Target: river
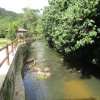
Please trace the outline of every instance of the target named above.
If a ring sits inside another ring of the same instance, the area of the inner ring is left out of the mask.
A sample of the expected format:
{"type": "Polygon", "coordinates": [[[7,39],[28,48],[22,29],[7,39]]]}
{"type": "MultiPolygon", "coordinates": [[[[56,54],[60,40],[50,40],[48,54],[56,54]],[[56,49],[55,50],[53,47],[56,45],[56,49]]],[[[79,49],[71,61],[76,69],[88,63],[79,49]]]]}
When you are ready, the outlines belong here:
{"type": "MultiPolygon", "coordinates": [[[[91,75],[91,77],[84,77],[83,79],[83,74],[81,70],[78,70],[75,68],[70,67],[69,63],[63,61],[63,56],[50,48],[48,46],[45,42],[37,41],[30,49],[29,58],[33,58],[38,60],[34,66],[33,67],[37,66],[42,70],[46,68],[50,68],[49,69],[50,76],[47,78],[42,79],[38,79],[37,76],[38,72],[33,70],[33,71],[29,69],[29,64],[24,65],[24,75],[23,79],[25,87],[27,100],[100,100],[100,79],[99,79],[93,75],[91,75]],[[43,60],[45,61],[42,61],[43,60]]],[[[88,72],[87,75],[88,76],[88,72]]]]}

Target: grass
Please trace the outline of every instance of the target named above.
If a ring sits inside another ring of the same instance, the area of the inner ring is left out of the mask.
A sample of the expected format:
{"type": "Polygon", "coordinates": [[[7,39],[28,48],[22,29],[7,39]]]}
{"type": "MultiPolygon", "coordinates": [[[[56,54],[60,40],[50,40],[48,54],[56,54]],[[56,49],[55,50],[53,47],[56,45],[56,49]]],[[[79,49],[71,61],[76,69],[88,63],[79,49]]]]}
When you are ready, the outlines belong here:
{"type": "Polygon", "coordinates": [[[12,41],[6,38],[0,38],[0,48],[11,42],[12,41]]]}

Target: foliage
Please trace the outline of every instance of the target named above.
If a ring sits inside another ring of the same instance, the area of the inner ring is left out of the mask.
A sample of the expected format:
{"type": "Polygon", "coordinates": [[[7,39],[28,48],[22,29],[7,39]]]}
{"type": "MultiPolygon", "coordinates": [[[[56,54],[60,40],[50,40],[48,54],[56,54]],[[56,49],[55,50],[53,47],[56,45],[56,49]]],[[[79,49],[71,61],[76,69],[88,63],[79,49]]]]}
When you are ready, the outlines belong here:
{"type": "Polygon", "coordinates": [[[50,45],[51,46],[55,48],[60,52],[64,54],[70,54],[74,52],[81,51],[83,55],[89,55],[88,61],[89,60],[90,62],[94,62],[98,63],[99,62],[99,58],[97,57],[98,53],[100,50],[99,45],[100,47],[100,43],[98,43],[100,39],[100,20],[99,22],[100,14],[100,9],[99,4],[100,6],[100,0],[50,0],[49,2],[49,6],[45,8],[43,15],[43,24],[45,36],[47,40],[50,45]],[[89,54],[86,53],[89,52],[89,54]],[[90,52],[88,51],[91,50],[90,52]],[[94,52],[97,51],[96,53],[94,52]]]}
{"type": "MultiPolygon", "coordinates": [[[[14,30],[14,28],[13,25],[11,25],[11,23],[15,23],[13,21],[17,20],[19,18],[19,14],[16,13],[11,11],[8,11],[2,8],[0,8],[0,37],[3,37],[4,38],[4,37],[9,37],[9,38],[12,38],[12,33],[10,34],[11,31],[14,32],[13,30],[14,30]],[[8,32],[9,34],[7,34],[6,30],[9,30],[9,32],[8,32]],[[13,30],[11,30],[11,27],[13,27],[13,30]],[[10,27],[10,26],[12,26],[10,27]]],[[[14,34],[14,33],[13,34],[14,34]]]]}
{"type": "Polygon", "coordinates": [[[5,38],[4,40],[4,38],[0,38],[0,47],[2,47],[9,43],[11,43],[11,40],[5,38]]]}
{"type": "Polygon", "coordinates": [[[20,15],[12,11],[8,11],[3,8],[0,8],[0,18],[8,18],[10,20],[16,20],[19,16],[20,15]]]}
{"type": "Polygon", "coordinates": [[[39,10],[35,9],[25,8],[23,10],[24,12],[22,16],[23,16],[23,24],[24,28],[28,29],[28,36],[37,35],[37,34],[41,34],[42,29],[40,28],[42,28],[41,21],[41,16],[39,14],[39,10]]]}
{"type": "Polygon", "coordinates": [[[0,37],[2,38],[6,37],[10,39],[14,39],[16,36],[16,30],[20,27],[22,27],[28,30],[27,35],[28,36],[32,37],[34,34],[34,36],[38,36],[41,37],[42,35],[42,29],[43,31],[42,25],[41,14],[40,16],[39,10],[35,9],[25,8],[23,9],[23,13],[19,14],[15,13],[11,11],[8,11],[2,8],[0,8],[0,37]],[[7,31],[9,32],[6,32],[7,31]]]}
{"type": "Polygon", "coordinates": [[[42,16],[40,15],[39,14],[38,19],[36,29],[36,34],[38,39],[44,38],[43,37],[43,29],[42,20],[42,16]]]}

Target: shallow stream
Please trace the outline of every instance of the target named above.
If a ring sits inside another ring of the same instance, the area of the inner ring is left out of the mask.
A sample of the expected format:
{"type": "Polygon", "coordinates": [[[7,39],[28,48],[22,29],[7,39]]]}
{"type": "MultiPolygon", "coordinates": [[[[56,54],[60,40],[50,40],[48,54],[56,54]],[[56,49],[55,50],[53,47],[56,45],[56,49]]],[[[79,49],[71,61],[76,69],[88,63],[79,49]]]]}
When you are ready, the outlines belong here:
{"type": "Polygon", "coordinates": [[[33,67],[35,67],[36,66],[42,70],[46,68],[46,67],[50,69],[49,70],[50,76],[47,78],[41,79],[37,79],[37,75],[38,73],[39,72],[30,70],[30,65],[28,64],[27,63],[24,67],[24,77],[23,77],[26,93],[27,100],[100,100],[100,79],[97,78],[91,74],[91,75],[86,74],[84,78],[82,70],[70,67],[69,63],[63,61],[63,56],[50,48],[49,48],[47,44],[43,42],[36,42],[30,49],[29,59],[36,59],[38,60],[36,63],[33,67]],[[44,61],[40,61],[43,60],[44,58],[44,61]]]}

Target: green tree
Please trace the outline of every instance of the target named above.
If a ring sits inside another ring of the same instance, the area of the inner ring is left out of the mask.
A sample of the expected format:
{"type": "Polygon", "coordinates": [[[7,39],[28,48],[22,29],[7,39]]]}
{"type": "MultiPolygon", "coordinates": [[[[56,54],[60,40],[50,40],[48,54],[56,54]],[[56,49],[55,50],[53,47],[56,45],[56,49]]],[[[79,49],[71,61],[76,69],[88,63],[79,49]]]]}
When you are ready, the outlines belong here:
{"type": "Polygon", "coordinates": [[[20,18],[15,21],[10,22],[7,28],[8,29],[7,38],[12,39],[16,38],[16,34],[18,27],[19,27],[23,26],[22,21],[22,19],[20,18]]]}
{"type": "Polygon", "coordinates": [[[23,24],[24,28],[27,28],[28,30],[28,35],[31,36],[34,34],[38,34],[36,32],[37,23],[38,19],[38,16],[39,10],[36,10],[28,8],[24,8],[23,11],[24,11],[23,16],[23,24]]]}
{"type": "Polygon", "coordinates": [[[11,36],[12,32],[11,34],[9,32],[9,36],[8,35],[7,31],[6,33],[7,30],[11,31],[10,25],[12,28],[12,30],[14,30],[13,27],[14,26],[10,24],[14,22],[12,21],[15,21],[19,19],[20,15],[14,12],[5,10],[6,9],[0,8],[0,36],[1,38],[4,37],[11,37],[12,35],[11,36]]]}
{"type": "Polygon", "coordinates": [[[43,15],[43,22],[44,34],[47,40],[50,45],[51,46],[57,49],[57,50],[65,55],[67,54],[71,54],[80,51],[87,59],[88,60],[86,61],[99,63],[99,59],[100,57],[97,57],[98,53],[100,50],[100,42],[99,44],[100,38],[100,20],[99,22],[100,14],[100,0],[50,0],[49,2],[49,6],[45,8],[43,15]],[[95,52],[96,50],[96,54],[95,52]]]}

